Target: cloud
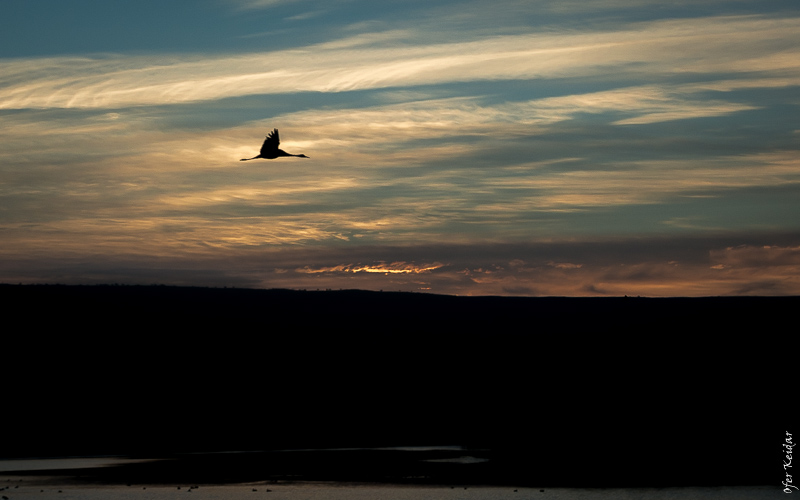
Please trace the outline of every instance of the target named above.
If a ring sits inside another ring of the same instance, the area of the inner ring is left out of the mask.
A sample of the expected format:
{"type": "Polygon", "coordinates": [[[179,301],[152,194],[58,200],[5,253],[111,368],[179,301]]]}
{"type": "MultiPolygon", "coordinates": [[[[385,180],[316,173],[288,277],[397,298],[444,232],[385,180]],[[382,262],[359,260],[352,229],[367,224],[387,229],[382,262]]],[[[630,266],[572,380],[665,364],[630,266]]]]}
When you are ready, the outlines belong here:
{"type": "MultiPolygon", "coordinates": [[[[536,196],[518,201],[514,210],[555,208],[560,206],[577,208],[595,206],[660,203],[667,197],[687,196],[697,193],[712,193],[718,190],[759,186],[782,186],[789,182],[800,183],[800,162],[793,151],[772,154],[701,159],[690,162],[679,160],[646,160],[628,163],[616,163],[617,170],[578,170],[539,175],[533,171],[530,176],[515,176],[504,179],[485,180],[489,184],[501,189],[517,190],[527,187],[535,189],[536,196]]],[[[493,210],[502,209],[501,204],[485,208],[493,210]]]]}
{"type": "MultiPolygon", "coordinates": [[[[642,113],[657,109],[689,109],[695,103],[682,86],[663,88],[646,86],[513,103],[486,104],[479,98],[439,99],[369,107],[303,111],[278,116],[287,149],[309,152],[315,163],[262,163],[243,166],[237,159],[251,155],[263,137],[253,137],[254,124],[223,130],[164,130],[151,112],[55,110],[10,114],[0,118],[4,174],[9,183],[0,192],[6,209],[0,215],[8,251],[19,254],[43,248],[75,250],[84,245],[113,254],[124,253],[134,240],[139,251],[156,256],[198,254],[249,247],[315,245],[348,242],[353,244],[414,242],[504,240],[540,235],[581,234],[570,214],[634,206],[663,206],[694,197],[723,197],[733,189],[782,188],[800,183],[800,164],[794,151],[665,159],[537,158],[538,144],[517,151],[508,159],[481,160],[482,155],[494,155],[496,144],[510,137],[523,144],[540,135],[549,139],[550,129],[586,113],[642,113]]],[[[665,208],[652,225],[678,229],[687,226],[665,208]]],[[[692,216],[691,227],[714,228],[717,223],[704,210],[692,216]]],[[[597,149],[572,140],[570,155],[597,149]]],[[[568,259],[554,258],[552,262],[582,264],[568,259]]],[[[609,214],[605,229],[616,228],[609,214]]]]}
{"type": "MultiPolygon", "coordinates": [[[[610,15],[576,29],[532,28],[521,21],[487,33],[472,12],[429,32],[443,6],[429,9],[420,23],[372,21],[338,30],[349,35],[298,48],[243,54],[163,54],[7,59],[0,62],[0,160],[3,164],[0,221],[2,280],[240,285],[264,287],[405,289],[464,294],[623,295],[797,293],[797,239],[768,234],[746,239],[737,229],[793,227],[800,170],[795,142],[771,114],[800,83],[800,32],[797,17],[724,16],[618,24],[611,12],[622,4],[615,2],[537,2],[543,13],[569,15],[575,8],[608,9],[610,15]],[[265,130],[279,125],[286,150],[311,155],[311,162],[237,162],[256,153],[265,130]],[[653,234],[671,235],[674,239],[646,239],[653,234]],[[685,237],[702,233],[702,244],[685,237]]],[[[284,2],[242,1],[248,9],[278,7],[284,2]]]]}
{"type": "Polygon", "coordinates": [[[272,8],[281,5],[286,5],[300,3],[308,0],[227,0],[231,3],[238,5],[238,8],[245,10],[263,9],[272,8]]]}
{"type": "MultiPolygon", "coordinates": [[[[657,21],[604,32],[507,35],[453,43],[412,43],[402,46],[373,46],[360,34],[353,39],[284,51],[203,58],[188,56],[121,56],[3,60],[4,73],[0,80],[0,109],[47,108],[117,108],[211,100],[247,95],[291,93],[309,91],[330,92],[475,81],[569,77],[608,74],[611,68],[632,74],[718,73],[722,72],[748,74],[757,71],[758,80],[769,80],[770,73],[795,86],[800,80],[800,46],[800,29],[798,18],[770,19],[754,17],[722,17],[676,21],[657,21]]],[[[383,42],[383,35],[375,35],[375,41],[383,42]]]]}
{"type": "Polygon", "coordinates": [[[444,266],[440,263],[423,264],[419,265],[413,263],[399,262],[393,262],[388,264],[384,262],[378,262],[374,264],[353,264],[339,265],[331,267],[316,267],[306,266],[296,269],[295,272],[306,274],[334,273],[367,273],[392,274],[413,274],[428,273],[444,266]]]}
{"type": "Polygon", "coordinates": [[[791,266],[795,268],[800,268],[800,247],[789,247],[769,245],[759,246],[741,245],[736,247],[729,247],[722,249],[715,249],[710,252],[711,259],[716,264],[712,267],[719,269],[725,269],[735,267],[754,267],[766,264],[772,266],[791,266]]]}
{"type": "Polygon", "coordinates": [[[280,250],[261,247],[232,249],[208,254],[165,255],[159,260],[132,252],[118,255],[100,252],[92,257],[48,251],[50,258],[45,260],[28,255],[0,259],[0,273],[6,281],[75,283],[106,282],[110,276],[123,283],[209,284],[216,285],[306,289],[349,288],[418,291],[466,295],[514,295],[585,296],[609,295],[676,296],[705,296],[750,294],[783,295],[800,293],[800,266],[797,259],[800,237],[796,234],[763,234],[705,238],[640,238],[590,241],[535,242],[511,244],[481,243],[467,245],[445,244],[379,246],[358,246],[297,247],[280,250]],[[715,266],[717,262],[734,263],[722,269],[715,266]],[[757,241],[776,242],[767,246],[757,241]]]}

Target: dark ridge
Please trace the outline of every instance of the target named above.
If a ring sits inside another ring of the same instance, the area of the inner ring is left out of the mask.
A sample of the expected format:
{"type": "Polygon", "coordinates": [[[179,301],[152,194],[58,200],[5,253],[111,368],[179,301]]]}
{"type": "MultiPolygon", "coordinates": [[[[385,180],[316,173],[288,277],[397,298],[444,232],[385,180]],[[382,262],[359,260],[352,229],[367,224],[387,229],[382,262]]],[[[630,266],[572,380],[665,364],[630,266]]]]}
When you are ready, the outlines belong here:
{"type": "Polygon", "coordinates": [[[85,328],[105,328],[107,316],[113,314],[138,326],[153,325],[164,327],[207,326],[228,326],[255,327],[283,323],[304,333],[324,334],[339,326],[347,327],[346,333],[454,333],[452,327],[463,327],[467,333],[531,333],[533,329],[540,330],[544,322],[558,322],[552,326],[563,332],[566,328],[571,333],[641,333],[642,328],[655,324],[676,328],[698,319],[714,320],[712,327],[742,327],[742,321],[770,319],[765,314],[775,314],[776,320],[785,317],[800,301],[800,297],[705,297],[701,298],[567,297],[506,297],[488,296],[466,297],[404,292],[377,292],[357,290],[313,291],[156,286],[97,285],[93,286],[42,285],[0,285],[0,299],[9,306],[30,308],[42,306],[53,313],[38,317],[39,321],[57,324],[76,323],[85,328]],[[413,330],[399,331],[410,326],[413,330]]]}
{"type": "Polygon", "coordinates": [[[258,290],[139,286],[0,285],[0,302],[9,317],[2,341],[2,407],[4,438],[0,444],[0,457],[95,455],[162,456],[170,460],[119,469],[116,479],[103,470],[98,480],[120,481],[127,476],[154,483],[172,481],[174,477],[210,482],[291,478],[366,481],[539,485],[671,485],[778,484],[783,477],[781,446],[789,415],[787,393],[793,365],[789,329],[800,304],[799,297],[617,298],[537,298],[459,297],[399,292],[258,290]],[[465,464],[427,462],[402,452],[309,452],[293,455],[268,451],[301,448],[377,447],[399,445],[461,445],[473,456],[487,453],[488,462],[465,464]],[[181,455],[175,453],[252,450],[261,453],[181,455]]]}

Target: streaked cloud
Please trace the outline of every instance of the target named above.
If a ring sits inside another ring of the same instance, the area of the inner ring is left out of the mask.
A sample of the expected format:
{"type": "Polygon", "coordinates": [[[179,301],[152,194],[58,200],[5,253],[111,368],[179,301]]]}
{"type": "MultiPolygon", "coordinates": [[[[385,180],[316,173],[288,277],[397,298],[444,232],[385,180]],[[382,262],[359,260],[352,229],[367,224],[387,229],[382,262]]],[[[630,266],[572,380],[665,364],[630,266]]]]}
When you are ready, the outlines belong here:
{"type": "MultiPolygon", "coordinates": [[[[120,277],[129,283],[197,283],[198,275],[204,283],[217,286],[280,287],[315,290],[351,288],[416,291],[469,295],[653,296],[782,295],[794,293],[800,285],[796,248],[778,243],[767,247],[749,244],[726,246],[732,240],[746,241],[753,236],[731,235],[721,238],[640,239],[625,241],[547,242],[507,245],[494,244],[361,247],[294,248],[281,251],[247,249],[190,260],[180,256],[164,256],[155,260],[145,254],[130,253],[112,257],[101,252],[93,259],[81,258],[76,254],[51,255],[45,262],[34,255],[15,260],[17,266],[10,268],[7,260],[0,261],[0,273],[25,282],[52,281],[54,268],[60,270],[59,283],[107,283],[110,277],[120,277]],[[555,260],[566,256],[581,260],[566,262],[555,260]],[[393,260],[400,256],[414,260],[393,260]]],[[[797,240],[797,234],[767,236],[775,242],[797,240]]]]}
{"type": "Polygon", "coordinates": [[[121,282],[303,288],[358,288],[508,295],[703,295],[800,293],[797,262],[800,178],[796,89],[800,86],[800,14],[785,5],[761,12],[748,2],[679,2],[662,11],[653,0],[582,2],[504,0],[501,7],[483,3],[409,2],[402,17],[380,8],[365,10],[357,0],[325,4],[314,0],[219,0],[246,29],[219,32],[220,49],[76,53],[72,55],[0,59],[0,282],[121,282]],[[309,161],[238,162],[256,153],[267,130],[279,126],[284,150],[309,154],[309,161]]]}
{"type": "Polygon", "coordinates": [[[386,262],[379,262],[370,265],[354,264],[340,265],[332,267],[313,268],[309,266],[305,266],[294,271],[306,274],[335,273],[369,273],[392,274],[415,274],[426,273],[437,269],[443,267],[442,263],[437,263],[417,265],[412,263],[400,262],[384,263],[386,262]]]}
{"type": "Polygon", "coordinates": [[[228,3],[244,10],[265,9],[273,8],[273,7],[285,5],[300,4],[308,1],[306,0],[224,0],[228,3]]]}
{"type": "Polygon", "coordinates": [[[661,21],[629,26],[613,32],[533,34],[494,37],[471,41],[425,45],[417,43],[402,47],[365,47],[363,34],[353,40],[260,54],[203,57],[147,56],[5,60],[0,85],[0,109],[49,108],[119,108],[131,106],[158,105],[226,98],[245,95],[305,92],[337,92],[400,86],[428,85],[479,80],[494,80],[589,76],[608,71],[613,66],[626,73],[703,73],[780,71],[779,80],[796,85],[800,76],[800,42],[799,38],[800,19],[767,19],[755,17],[726,17],[673,21],[661,21]]]}

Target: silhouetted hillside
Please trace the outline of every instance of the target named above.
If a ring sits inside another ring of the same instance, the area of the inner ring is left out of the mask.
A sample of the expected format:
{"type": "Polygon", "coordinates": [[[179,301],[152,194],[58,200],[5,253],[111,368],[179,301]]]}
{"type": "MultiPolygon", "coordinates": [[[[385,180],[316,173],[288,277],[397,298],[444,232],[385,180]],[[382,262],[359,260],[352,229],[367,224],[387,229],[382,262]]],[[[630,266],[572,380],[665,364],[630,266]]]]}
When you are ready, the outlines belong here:
{"type": "Polygon", "coordinates": [[[324,335],[333,332],[349,334],[354,333],[453,334],[458,333],[549,334],[645,333],[655,327],[676,329],[673,333],[684,333],[686,327],[709,326],[700,333],[721,333],[721,328],[742,328],[745,321],[768,322],[786,317],[800,300],[796,297],[621,298],[509,297],[462,297],[404,292],[258,290],[250,289],[149,286],[0,285],[0,296],[5,304],[36,315],[36,321],[49,326],[79,326],[83,331],[104,331],[119,325],[155,328],[217,327],[222,328],[286,328],[279,333],[324,335]],[[705,326],[697,321],[712,321],[705,326]]]}
{"type": "MultiPolygon", "coordinates": [[[[466,476],[465,481],[518,483],[543,477],[574,485],[607,481],[656,484],[773,484],[782,473],[779,449],[789,414],[781,402],[790,364],[781,361],[791,346],[780,330],[792,322],[799,298],[703,298],[699,299],[458,297],[389,292],[260,290],[122,286],[1,286],[0,299],[14,326],[3,335],[3,456],[106,454],[168,454],[179,451],[248,450],[450,444],[491,451],[493,459],[466,476]]],[[[306,475],[318,478],[326,459],[306,456],[306,475]]]]}

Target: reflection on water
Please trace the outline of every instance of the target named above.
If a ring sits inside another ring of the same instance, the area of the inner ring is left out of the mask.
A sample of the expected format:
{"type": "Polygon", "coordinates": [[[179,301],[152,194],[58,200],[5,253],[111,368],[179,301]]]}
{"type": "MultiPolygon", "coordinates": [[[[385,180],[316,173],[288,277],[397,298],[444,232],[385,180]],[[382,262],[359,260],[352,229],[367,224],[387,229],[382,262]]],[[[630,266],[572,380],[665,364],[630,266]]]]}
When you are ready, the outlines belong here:
{"type": "Polygon", "coordinates": [[[471,456],[462,456],[458,457],[439,459],[429,459],[424,461],[438,463],[456,463],[467,464],[487,462],[489,461],[489,459],[483,458],[479,458],[471,456]]]}
{"type": "MultiPolygon", "coordinates": [[[[58,458],[10,459],[0,459],[0,474],[6,472],[75,469],[122,465],[132,463],[149,461],[152,459],[133,459],[111,456],[105,457],[80,457],[58,458]]],[[[316,449],[298,449],[276,450],[289,452],[308,451],[332,451],[371,450],[422,451],[458,451],[464,448],[460,446],[398,446],[396,447],[366,448],[332,448],[324,450],[316,449]]],[[[187,455],[196,454],[200,455],[258,453],[262,451],[231,451],[187,453],[187,455]]]]}
{"type": "Polygon", "coordinates": [[[7,472],[20,471],[57,470],[66,469],[76,469],[100,467],[147,461],[149,459],[130,459],[118,457],[73,457],[69,458],[51,458],[0,460],[0,474],[7,472]]]}
{"type": "Polygon", "coordinates": [[[312,451],[316,452],[321,451],[347,451],[370,450],[379,450],[410,451],[459,451],[465,449],[461,446],[393,446],[389,447],[349,447],[327,448],[323,449],[315,448],[304,448],[296,449],[276,450],[279,451],[287,451],[291,452],[300,451],[312,451]]]}

